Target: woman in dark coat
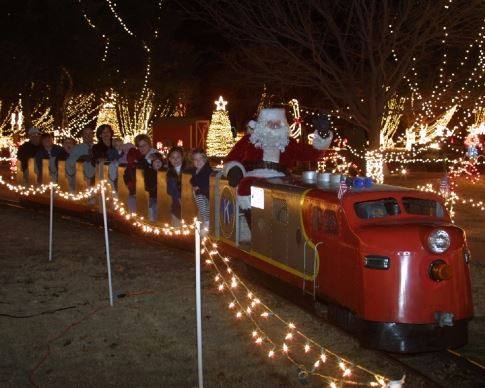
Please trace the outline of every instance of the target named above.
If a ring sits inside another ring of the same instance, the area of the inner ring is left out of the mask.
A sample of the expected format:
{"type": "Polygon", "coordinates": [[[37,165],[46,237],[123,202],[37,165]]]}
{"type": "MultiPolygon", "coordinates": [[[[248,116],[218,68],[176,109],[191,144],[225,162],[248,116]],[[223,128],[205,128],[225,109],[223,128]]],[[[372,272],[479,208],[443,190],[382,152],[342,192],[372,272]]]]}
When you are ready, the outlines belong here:
{"type": "Polygon", "coordinates": [[[111,126],[107,124],[103,124],[98,127],[96,131],[96,136],[99,142],[92,146],[93,164],[97,163],[101,161],[106,161],[111,153],[114,149],[113,144],[113,140],[114,132],[111,126]]]}

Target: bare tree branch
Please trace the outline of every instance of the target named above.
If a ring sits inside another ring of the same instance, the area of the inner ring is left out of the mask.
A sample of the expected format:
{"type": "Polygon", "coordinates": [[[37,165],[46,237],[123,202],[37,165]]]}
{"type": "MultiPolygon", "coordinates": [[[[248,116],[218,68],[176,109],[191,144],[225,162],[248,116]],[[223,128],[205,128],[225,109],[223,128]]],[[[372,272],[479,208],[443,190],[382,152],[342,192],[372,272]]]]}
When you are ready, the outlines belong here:
{"type": "Polygon", "coordinates": [[[404,1],[384,0],[284,0],[217,0],[192,0],[191,5],[181,4],[200,19],[207,17],[238,43],[239,54],[230,57],[236,70],[251,76],[256,83],[272,82],[290,88],[301,88],[314,95],[316,101],[326,104],[328,111],[338,110],[343,118],[367,131],[372,147],[378,147],[381,122],[388,102],[404,84],[403,77],[407,76],[417,61],[432,57],[433,51],[442,52],[442,40],[445,32],[453,36],[452,42],[465,42],[483,23],[485,12],[482,0],[457,0],[452,3],[438,0],[408,0],[404,1]]]}

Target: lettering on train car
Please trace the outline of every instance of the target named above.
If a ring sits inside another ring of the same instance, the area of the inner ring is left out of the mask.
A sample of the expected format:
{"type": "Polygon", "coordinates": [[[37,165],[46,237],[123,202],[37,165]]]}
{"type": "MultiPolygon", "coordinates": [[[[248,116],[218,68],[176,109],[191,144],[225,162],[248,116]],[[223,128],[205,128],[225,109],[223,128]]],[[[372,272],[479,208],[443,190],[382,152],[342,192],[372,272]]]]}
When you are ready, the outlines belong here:
{"type": "Polygon", "coordinates": [[[229,187],[225,187],[222,191],[221,195],[220,208],[220,224],[222,233],[225,238],[230,238],[234,232],[236,211],[235,207],[236,205],[234,196],[229,187]]]}

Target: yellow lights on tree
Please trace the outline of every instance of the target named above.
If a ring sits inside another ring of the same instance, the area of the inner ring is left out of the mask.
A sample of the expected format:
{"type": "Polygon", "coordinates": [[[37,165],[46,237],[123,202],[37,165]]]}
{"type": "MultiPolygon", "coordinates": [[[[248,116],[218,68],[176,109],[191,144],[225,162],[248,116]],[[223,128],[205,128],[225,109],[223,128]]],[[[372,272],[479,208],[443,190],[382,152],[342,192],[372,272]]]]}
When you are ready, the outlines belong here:
{"type": "Polygon", "coordinates": [[[294,117],[293,122],[290,126],[290,136],[296,139],[300,139],[300,138],[302,134],[302,123],[300,115],[300,110],[299,103],[297,99],[293,99],[289,101],[289,104],[292,109],[293,119],[294,117]]]}
{"type": "Polygon", "coordinates": [[[387,107],[387,115],[383,116],[381,124],[380,143],[380,148],[392,148],[394,145],[393,137],[395,134],[398,128],[403,111],[406,98],[398,98],[396,97],[389,100],[387,107]]]}
{"type": "Polygon", "coordinates": [[[234,145],[234,140],[231,129],[231,125],[228,113],[226,109],[227,102],[220,95],[219,100],[215,101],[216,106],[216,110],[213,112],[210,125],[208,131],[206,143],[207,151],[207,155],[211,157],[223,157],[227,155],[234,145]]]}
{"type": "Polygon", "coordinates": [[[478,107],[480,108],[476,108],[475,115],[475,121],[474,123],[468,130],[471,135],[484,135],[485,133],[485,108],[483,107],[478,107]]]}
{"type": "Polygon", "coordinates": [[[366,152],[366,158],[365,156],[366,164],[366,175],[370,177],[377,183],[384,183],[384,153],[380,150],[375,151],[370,151],[366,152]]]}
{"type": "MultiPolygon", "coordinates": [[[[126,143],[127,142],[133,142],[137,134],[146,134],[151,135],[151,127],[150,123],[156,110],[156,106],[154,104],[154,93],[151,89],[145,88],[137,99],[133,101],[133,100],[120,96],[118,99],[116,108],[120,122],[120,131],[126,143]]],[[[164,110],[161,115],[162,116],[166,115],[164,110]]]]}
{"type": "Polygon", "coordinates": [[[107,92],[104,97],[102,101],[102,105],[98,115],[96,124],[96,128],[103,124],[107,124],[111,126],[116,136],[121,136],[119,124],[116,111],[116,101],[117,95],[113,92],[107,92]]]}

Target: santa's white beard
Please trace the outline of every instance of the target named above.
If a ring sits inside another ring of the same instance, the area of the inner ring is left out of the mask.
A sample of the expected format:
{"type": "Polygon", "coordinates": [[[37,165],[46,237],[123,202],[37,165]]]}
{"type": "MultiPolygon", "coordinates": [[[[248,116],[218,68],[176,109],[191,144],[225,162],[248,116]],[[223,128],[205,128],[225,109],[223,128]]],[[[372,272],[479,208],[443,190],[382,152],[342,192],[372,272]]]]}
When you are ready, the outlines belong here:
{"type": "Polygon", "coordinates": [[[289,143],[289,134],[290,130],[288,126],[285,125],[279,128],[273,129],[266,127],[264,124],[256,123],[254,130],[250,137],[250,141],[255,147],[263,149],[273,149],[275,148],[282,152],[284,151],[286,147],[289,143]]]}

